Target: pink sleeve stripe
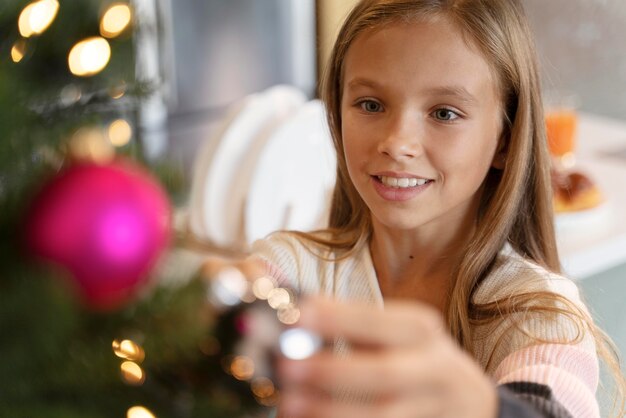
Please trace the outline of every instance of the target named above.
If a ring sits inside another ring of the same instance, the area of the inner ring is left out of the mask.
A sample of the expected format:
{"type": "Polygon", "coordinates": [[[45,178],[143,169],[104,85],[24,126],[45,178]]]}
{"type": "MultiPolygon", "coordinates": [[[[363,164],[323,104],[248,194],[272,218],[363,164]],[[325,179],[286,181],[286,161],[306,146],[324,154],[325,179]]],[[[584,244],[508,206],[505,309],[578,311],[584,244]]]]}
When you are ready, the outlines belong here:
{"type": "Polygon", "coordinates": [[[514,382],[532,382],[546,385],[550,387],[556,400],[562,404],[574,417],[599,417],[599,409],[595,394],[598,383],[599,371],[597,357],[593,354],[572,345],[558,344],[543,344],[526,348],[512,353],[501,362],[493,376],[498,384],[514,382]]]}
{"type": "Polygon", "coordinates": [[[586,384],[591,392],[595,393],[598,385],[599,373],[599,369],[598,360],[596,354],[580,348],[574,345],[560,344],[541,344],[528,347],[514,352],[508,355],[498,366],[494,373],[494,377],[497,381],[504,375],[516,369],[536,365],[551,365],[559,369],[563,369],[576,376],[586,384]]]}

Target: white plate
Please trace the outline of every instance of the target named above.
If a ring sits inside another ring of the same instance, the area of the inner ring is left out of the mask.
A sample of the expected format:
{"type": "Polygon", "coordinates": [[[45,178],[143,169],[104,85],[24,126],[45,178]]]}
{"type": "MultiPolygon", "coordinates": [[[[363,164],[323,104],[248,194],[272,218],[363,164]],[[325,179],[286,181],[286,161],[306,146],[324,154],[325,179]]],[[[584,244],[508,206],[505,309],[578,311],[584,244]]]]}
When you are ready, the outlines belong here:
{"type": "Polygon", "coordinates": [[[282,229],[292,229],[305,231],[325,227],[336,174],[336,157],[326,119],[323,104],[317,100],[309,102],[275,131],[269,139],[260,154],[251,179],[248,196],[245,207],[245,235],[248,245],[274,231],[282,229]]]}
{"type": "Polygon", "coordinates": [[[203,190],[203,217],[206,228],[206,235],[211,242],[222,247],[232,247],[238,244],[241,231],[243,201],[247,191],[245,182],[237,184],[240,176],[246,176],[245,172],[249,167],[243,166],[248,154],[254,149],[253,145],[255,140],[295,111],[306,101],[305,95],[296,88],[288,86],[275,86],[262,93],[250,97],[236,117],[225,130],[216,147],[207,175],[203,190]]]}
{"type": "Polygon", "coordinates": [[[214,155],[220,140],[232,124],[254,95],[250,95],[232,105],[228,110],[226,115],[219,124],[215,132],[201,147],[194,161],[188,216],[189,227],[194,236],[202,240],[208,240],[207,228],[204,211],[205,201],[204,193],[206,185],[206,181],[214,155]]]}
{"type": "Polygon", "coordinates": [[[585,210],[559,213],[555,215],[555,225],[557,232],[578,231],[582,231],[589,230],[589,228],[596,228],[612,221],[612,215],[611,206],[606,200],[596,207],[585,210]]]}

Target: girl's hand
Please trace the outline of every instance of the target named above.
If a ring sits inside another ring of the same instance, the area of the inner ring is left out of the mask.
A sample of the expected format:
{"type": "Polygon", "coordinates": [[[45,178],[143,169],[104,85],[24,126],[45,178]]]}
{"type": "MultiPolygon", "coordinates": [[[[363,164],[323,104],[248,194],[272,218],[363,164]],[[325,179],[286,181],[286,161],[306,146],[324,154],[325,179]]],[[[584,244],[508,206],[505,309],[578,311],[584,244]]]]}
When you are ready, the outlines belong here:
{"type": "Polygon", "coordinates": [[[495,386],[470,356],[463,352],[444,331],[443,321],[437,312],[423,304],[406,302],[386,302],[384,310],[356,304],[343,304],[321,299],[304,301],[301,310],[301,317],[298,325],[316,332],[329,341],[337,337],[344,337],[351,345],[350,357],[342,359],[333,355],[332,350],[325,350],[306,360],[293,360],[281,359],[278,364],[278,372],[282,388],[279,415],[284,417],[353,418],[417,418],[421,417],[472,418],[493,418],[497,416],[497,396],[495,386]],[[367,394],[366,402],[352,402],[336,395],[345,391],[355,394],[367,394]]]}

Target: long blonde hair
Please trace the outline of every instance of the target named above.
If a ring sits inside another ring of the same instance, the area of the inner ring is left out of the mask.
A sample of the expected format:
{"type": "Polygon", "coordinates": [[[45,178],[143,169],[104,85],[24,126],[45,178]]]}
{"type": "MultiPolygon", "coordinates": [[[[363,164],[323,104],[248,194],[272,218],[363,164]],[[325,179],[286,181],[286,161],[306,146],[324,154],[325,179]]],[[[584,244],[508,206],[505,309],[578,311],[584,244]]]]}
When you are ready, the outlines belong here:
{"type": "Polygon", "coordinates": [[[485,180],[476,231],[461,261],[455,270],[454,288],[451,293],[447,315],[451,332],[463,346],[468,348],[471,331],[469,324],[471,294],[489,270],[502,247],[508,241],[517,252],[552,271],[558,272],[560,268],[554,233],[548,152],[546,144],[538,75],[531,35],[520,6],[514,1],[474,0],[470,1],[454,0],[368,0],[360,2],[349,16],[340,32],[329,62],[322,92],[327,108],[328,120],[338,157],[337,180],[334,192],[329,225],[341,247],[356,247],[371,235],[369,212],[349,178],[341,135],[341,108],[343,65],[348,49],[355,38],[362,32],[394,21],[444,16],[459,26],[469,41],[473,41],[482,51],[497,77],[505,110],[503,115],[506,161],[504,170],[491,169],[485,180]]]}
{"type": "Polygon", "coordinates": [[[618,399],[623,399],[626,389],[616,352],[610,340],[581,309],[561,296],[547,292],[525,292],[484,306],[471,303],[473,294],[492,268],[504,244],[508,243],[522,256],[552,272],[561,272],[554,230],[549,156],[546,141],[540,83],[534,43],[522,6],[518,0],[362,0],[351,12],[340,31],[329,61],[322,84],[321,95],[327,107],[327,117],[337,155],[337,179],[333,194],[328,234],[299,234],[314,242],[334,249],[346,256],[366,245],[372,233],[370,212],[349,178],[341,135],[341,113],[342,85],[345,57],[354,39],[361,33],[391,23],[417,21],[437,17],[447,18],[461,29],[467,41],[479,48],[495,74],[502,99],[506,161],[504,170],[491,169],[485,180],[475,232],[461,260],[454,268],[452,289],[448,296],[445,318],[451,334],[463,348],[472,354],[472,333],[476,326],[518,312],[534,312],[566,315],[578,324],[579,336],[589,329],[595,338],[598,352],[612,371],[617,383],[618,399]]]}

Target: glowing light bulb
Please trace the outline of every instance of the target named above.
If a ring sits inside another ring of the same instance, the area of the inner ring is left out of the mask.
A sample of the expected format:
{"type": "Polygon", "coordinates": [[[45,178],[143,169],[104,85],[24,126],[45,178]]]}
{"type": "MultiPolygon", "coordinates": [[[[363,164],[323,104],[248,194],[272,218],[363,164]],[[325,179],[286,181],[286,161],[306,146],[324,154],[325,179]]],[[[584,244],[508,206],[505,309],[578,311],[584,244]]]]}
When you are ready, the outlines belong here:
{"type": "Polygon", "coordinates": [[[111,50],[108,42],[103,37],[91,37],[76,44],[71,50],[68,57],[68,63],[70,71],[75,75],[80,76],[92,76],[98,73],[104,69],[110,60],[111,50]]]}
{"type": "Polygon", "coordinates": [[[18,20],[18,26],[20,34],[26,38],[43,33],[50,25],[54,20],[57,14],[59,7],[59,2],[56,0],[40,0],[28,4],[22,11],[18,20]]]}
{"type": "Polygon", "coordinates": [[[60,99],[61,103],[65,106],[70,106],[76,103],[81,99],[82,95],[82,90],[77,86],[72,84],[68,84],[62,89],[60,93],[60,99]]]}
{"type": "Polygon", "coordinates": [[[249,357],[243,356],[236,356],[230,365],[230,372],[236,379],[241,380],[249,380],[254,374],[255,369],[254,362],[249,357]]]}
{"type": "Polygon", "coordinates": [[[275,394],[275,387],[272,381],[265,377],[260,377],[255,379],[251,383],[251,389],[254,395],[260,398],[267,398],[275,394]]]}
{"type": "Polygon", "coordinates": [[[268,298],[269,294],[276,286],[275,281],[270,277],[264,277],[257,278],[254,282],[252,288],[254,294],[258,299],[265,300],[268,298]]]}
{"type": "Polygon", "coordinates": [[[288,290],[284,288],[273,288],[268,294],[267,301],[270,306],[275,309],[278,309],[291,303],[292,298],[288,290]]]}
{"type": "Polygon", "coordinates": [[[281,353],[287,358],[295,360],[300,360],[308,358],[320,350],[323,344],[321,338],[315,334],[307,330],[300,328],[291,328],[282,333],[279,338],[279,344],[281,353]]]}
{"type": "Polygon", "coordinates": [[[140,345],[136,343],[131,340],[126,339],[121,341],[115,340],[113,341],[112,346],[115,355],[121,358],[131,360],[137,362],[142,362],[145,357],[145,353],[143,349],[140,345]]]}
{"type": "Polygon", "coordinates": [[[22,60],[26,52],[26,42],[22,39],[17,41],[16,41],[11,50],[11,57],[13,61],[13,62],[18,63],[22,60]]]}
{"type": "Polygon", "coordinates": [[[124,361],[120,367],[123,379],[127,384],[139,386],[145,382],[145,375],[141,367],[137,364],[131,361],[124,361]]]}
{"type": "Polygon", "coordinates": [[[156,418],[154,414],[149,410],[146,408],[142,406],[132,406],[134,407],[129,408],[127,412],[127,418],[156,418]]]}
{"type": "Polygon", "coordinates": [[[215,306],[224,307],[231,307],[239,304],[248,292],[249,288],[248,282],[241,271],[233,267],[228,267],[219,271],[216,277],[211,283],[209,295],[210,300],[215,306]]]}
{"type": "Polygon", "coordinates": [[[279,398],[279,393],[274,384],[271,380],[265,377],[259,377],[252,380],[250,386],[253,393],[257,402],[261,405],[270,407],[278,404],[279,398]]]}
{"type": "Polygon", "coordinates": [[[300,311],[293,303],[289,303],[280,307],[277,312],[277,316],[280,322],[289,325],[295,324],[299,320],[300,316],[300,311]]]}
{"type": "Polygon", "coordinates": [[[100,24],[100,34],[105,37],[109,38],[113,38],[121,34],[127,27],[130,23],[132,14],[129,6],[124,3],[114,3],[107,9],[102,18],[100,24]]]}
{"type": "Polygon", "coordinates": [[[132,137],[132,128],[126,120],[122,119],[117,119],[110,124],[108,128],[108,136],[111,144],[117,147],[122,147],[128,144],[132,137]]]}
{"type": "Polygon", "coordinates": [[[126,86],[126,82],[122,81],[117,84],[109,88],[109,94],[111,98],[115,99],[119,99],[125,95],[127,86],[126,86]]]}
{"type": "Polygon", "coordinates": [[[68,142],[67,146],[70,156],[74,159],[80,161],[93,161],[103,163],[111,161],[115,155],[115,150],[106,138],[102,129],[95,126],[87,126],[81,128],[74,133],[68,142]]]}

